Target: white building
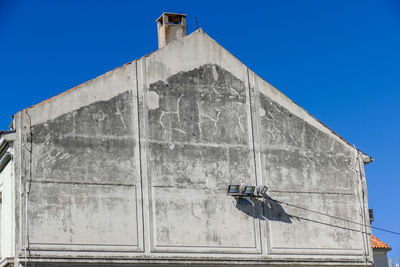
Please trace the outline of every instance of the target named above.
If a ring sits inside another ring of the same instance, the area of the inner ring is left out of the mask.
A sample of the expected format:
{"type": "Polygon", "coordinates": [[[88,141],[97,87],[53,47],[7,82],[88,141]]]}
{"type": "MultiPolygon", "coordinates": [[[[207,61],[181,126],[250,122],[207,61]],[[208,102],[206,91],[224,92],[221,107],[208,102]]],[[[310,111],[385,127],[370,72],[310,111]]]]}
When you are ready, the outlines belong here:
{"type": "Polygon", "coordinates": [[[388,263],[387,254],[391,249],[391,247],[387,244],[380,240],[378,238],[373,235],[371,235],[371,242],[373,250],[374,266],[375,267],[389,267],[388,263]]]}
{"type": "Polygon", "coordinates": [[[372,264],[372,254],[364,164],[371,162],[371,158],[356,149],[295,103],[258,76],[200,29],[186,36],[185,15],[165,13],[158,20],[159,50],[109,72],[53,98],[17,113],[12,123],[12,132],[3,133],[0,140],[2,207],[1,244],[2,266],[84,266],[88,265],[125,266],[176,266],[180,265],[227,266],[233,265],[252,266],[286,265],[293,266],[363,266],[372,264]],[[252,196],[238,200],[227,194],[227,186],[243,184],[251,186],[269,186],[265,199],[252,196]]]}

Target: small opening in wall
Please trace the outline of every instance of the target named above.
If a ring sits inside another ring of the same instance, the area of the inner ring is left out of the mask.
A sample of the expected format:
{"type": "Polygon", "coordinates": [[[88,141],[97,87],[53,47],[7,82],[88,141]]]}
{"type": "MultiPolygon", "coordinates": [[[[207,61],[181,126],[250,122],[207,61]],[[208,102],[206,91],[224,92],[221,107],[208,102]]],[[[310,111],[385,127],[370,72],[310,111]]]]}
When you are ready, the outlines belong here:
{"type": "Polygon", "coordinates": [[[169,13],[164,13],[156,20],[162,25],[166,24],[173,25],[183,25],[184,27],[185,23],[186,16],[185,14],[169,13]]]}

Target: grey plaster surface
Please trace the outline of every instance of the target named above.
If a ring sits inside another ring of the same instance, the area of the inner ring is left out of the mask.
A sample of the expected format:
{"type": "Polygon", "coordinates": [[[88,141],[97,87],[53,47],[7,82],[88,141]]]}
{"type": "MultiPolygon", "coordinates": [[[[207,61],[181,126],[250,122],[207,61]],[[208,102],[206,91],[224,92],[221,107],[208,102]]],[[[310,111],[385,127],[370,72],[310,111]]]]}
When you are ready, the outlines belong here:
{"type": "Polygon", "coordinates": [[[369,265],[372,258],[366,221],[368,207],[363,161],[360,153],[252,72],[199,29],[189,36],[174,42],[150,55],[123,66],[44,103],[18,113],[15,123],[19,139],[16,143],[15,171],[16,183],[16,255],[21,262],[26,257],[41,266],[45,261],[59,267],[70,261],[79,264],[137,264],[169,264],[162,261],[171,260],[173,265],[196,264],[212,266],[238,264],[249,265],[319,265],[346,266],[369,265]],[[283,202],[259,199],[237,201],[225,193],[227,184],[268,185],[268,196],[283,202]],[[65,261],[55,263],[58,258],[65,261]]]}

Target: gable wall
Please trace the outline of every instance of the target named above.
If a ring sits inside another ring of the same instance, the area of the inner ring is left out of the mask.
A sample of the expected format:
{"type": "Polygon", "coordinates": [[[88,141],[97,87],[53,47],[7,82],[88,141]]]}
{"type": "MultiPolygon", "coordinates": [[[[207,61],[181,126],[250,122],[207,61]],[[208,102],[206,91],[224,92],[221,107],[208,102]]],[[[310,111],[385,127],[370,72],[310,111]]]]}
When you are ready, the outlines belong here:
{"type": "Polygon", "coordinates": [[[22,123],[22,144],[29,144],[29,132],[33,133],[32,155],[23,150],[25,162],[21,179],[29,184],[30,196],[26,206],[21,206],[22,223],[21,242],[29,245],[30,254],[45,257],[82,255],[91,256],[159,259],[172,258],[176,260],[206,259],[210,262],[231,259],[304,262],[326,260],[362,263],[370,254],[367,235],[360,232],[369,231],[356,224],[365,222],[366,190],[361,157],[354,150],[279,92],[257,76],[200,30],[193,34],[150,55],[119,68],[49,101],[19,113],[22,123]],[[345,221],[270,201],[254,201],[254,208],[246,203],[236,203],[232,197],[226,196],[226,185],[243,182],[254,185],[267,184],[271,197],[282,201],[349,220],[345,221]],[[31,165],[26,163],[31,155],[33,160],[31,165]]]}

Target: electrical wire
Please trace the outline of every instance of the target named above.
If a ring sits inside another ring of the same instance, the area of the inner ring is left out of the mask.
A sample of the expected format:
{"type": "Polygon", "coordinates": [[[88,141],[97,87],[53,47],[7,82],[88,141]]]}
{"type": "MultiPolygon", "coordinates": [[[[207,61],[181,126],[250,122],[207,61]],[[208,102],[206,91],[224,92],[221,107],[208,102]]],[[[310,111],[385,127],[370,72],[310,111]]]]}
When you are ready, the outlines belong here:
{"type": "MultiPolygon", "coordinates": [[[[264,198],[272,201],[278,204],[281,204],[295,208],[304,210],[313,213],[328,217],[361,226],[366,227],[391,234],[400,235],[400,232],[397,232],[378,227],[373,226],[369,224],[366,224],[364,219],[364,223],[355,222],[347,219],[317,211],[302,207],[282,201],[274,199],[268,196],[264,196],[264,198]]],[[[300,219],[306,220],[331,226],[348,230],[360,232],[365,233],[364,231],[361,231],[357,229],[353,229],[340,226],[336,225],[329,224],[325,222],[319,221],[290,214],[290,216],[300,219]]],[[[359,165],[359,163],[360,152],[357,148],[357,159],[359,165]]],[[[361,174],[361,166],[358,166],[360,171],[360,176],[361,174]]],[[[363,198],[364,196],[364,191],[363,193],[363,198]]]]}
{"type": "MultiPolygon", "coordinates": [[[[281,204],[310,212],[328,217],[347,222],[358,225],[366,227],[369,227],[376,230],[382,231],[393,234],[400,235],[400,232],[397,232],[377,227],[372,226],[370,225],[352,221],[350,220],[339,217],[321,212],[302,207],[295,205],[282,201],[274,199],[268,196],[264,196],[264,198],[272,201],[278,204],[281,204]]],[[[290,215],[292,216],[301,219],[327,224],[327,223],[319,221],[309,219],[294,215],[290,215]]],[[[360,231],[340,226],[336,226],[334,227],[345,228],[349,230],[360,231]]]]}

